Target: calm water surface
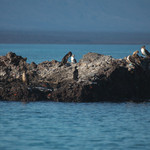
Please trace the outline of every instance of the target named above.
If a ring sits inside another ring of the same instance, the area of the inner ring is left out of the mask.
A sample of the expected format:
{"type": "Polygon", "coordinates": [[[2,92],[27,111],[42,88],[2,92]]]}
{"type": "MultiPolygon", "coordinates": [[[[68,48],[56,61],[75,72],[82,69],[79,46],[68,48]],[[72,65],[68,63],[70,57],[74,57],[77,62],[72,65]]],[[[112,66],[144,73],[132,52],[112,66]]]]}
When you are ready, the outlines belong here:
{"type": "MultiPolygon", "coordinates": [[[[89,44],[84,45],[76,44],[77,45],[69,44],[0,44],[0,55],[7,55],[5,54],[11,51],[14,52],[18,55],[20,55],[24,57],[26,57],[29,59],[27,60],[30,64],[33,61],[37,63],[39,63],[48,60],[50,61],[54,59],[60,61],[63,57],[64,55],[70,51],[74,54],[75,54],[77,60],[79,61],[83,56],[85,54],[89,52],[94,52],[106,55],[110,55],[114,57],[115,58],[122,58],[126,56],[131,55],[134,51],[139,50],[139,52],[142,45],[98,45],[100,44],[94,45],[87,45],[89,44]]],[[[146,45],[146,49],[150,49],[150,45],[146,45]]]]}
{"type": "Polygon", "coordinates": [[[133,103],[119,103],[121,104],[113,103],[64,103],[42,102],[29,103],[13,102],[0,102],[0,150],[28,150],[26,149],[34,150],[48,149],[71,150],[69,149],[76,150],[99,150],[103,149],[108,150],[118,150],[122,149],[127,150],[150,150],[150,103],[135,104],[133,103]]]}
{"type": "MultiPolygon", "coordinates": [[[[113,103],[65,103],[39,102],[31,103],[9,102],[0,102],[0,150],[71,150],[119,150],[150,150],[150,103],[143,103],[139,104],[129,103],[119,103],[121,104],[113,103]]],[[[50,60],[54,59],[60,61],[65,54],[69,51],[72,51],[76,56],[77,60],[81,59],[83,55],[89,52],[94,52],[112,56],[115,58],[122,58],[131,54],[136,50],[140,50],[141,45],[64,45],[46,44],[42,45],[22,44],[0,44],[0,55],[5,55],[10,51],[27,58],[29,63],[33,61],[39,63],[46,60],[50,60]]],[[[146,45],[147,49],[149,49],[150,45],[146,45]]]]}

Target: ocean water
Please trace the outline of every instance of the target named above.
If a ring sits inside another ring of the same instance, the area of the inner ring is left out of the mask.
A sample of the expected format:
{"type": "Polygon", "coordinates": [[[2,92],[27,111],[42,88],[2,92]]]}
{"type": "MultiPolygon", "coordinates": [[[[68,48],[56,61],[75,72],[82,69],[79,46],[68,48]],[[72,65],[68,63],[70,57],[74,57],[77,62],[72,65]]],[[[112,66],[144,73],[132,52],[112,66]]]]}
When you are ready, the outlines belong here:
{"type": "MultiPolygon", "coordinates": [[[[132,103],[74,103],[40,102],[23,103],[19,102],[12,102],[0,101],[0,150],[76,150],[146,150],[150,150],[150,103],[138,103],[140,104],[132,103]]],[[[107,55],[111,55],[115,58],[122,58],[131,54],[136,50],[140,50],[141,45],[44,45],[40,45],[8,44],[0,44],[0,55],[4,55],[10,51],[27,58],[29,63],[33,62],[39,63],[46,60],[50,60],[54,59],[60,61],[65,54],[69,51],[72,51],[75,55],[78,61],[83,57],[83,55],[89,52],[94,52],[107,55]]],[[[147,49],[149,49],[150,45],[146,45],[147,49]]]]}
{"type": "MultiPolygon", "coordinates": [[[[115,58],[123,58],[126,56],[131,55],[134,51],[139,50],[139,52],[142,45],[97,45],[99,44],[95,45],[85,45],[75,44],[77,45],[69,44],[0,44],[0,55],[6,55],[7,53],[11,51],[17,53],[15,54],[20,55],[28,58],[27,62],[32,63],[30,62],[40,63],[44,61],[49,60],[50,61],[54,59],[60,61],[63,57],[64,55],[70,51],[74,54],[75,54],[77,60],[79,61],[83,56],[84,55],[89,52],[95,52],[100,54],[109,55],[110,55],[115,58]]],[[[150,49],[150,45],[146,45],[146,48],[150,49]]]]}
{"type": "Polygon", "coordinates": [[[73,103],[35,102],[29,103],[13,102],[0,102],[0,149],[3,150],[68,150],[150,150],[150,103],[143,103],[139,104],[133,103],[73,103]]]}

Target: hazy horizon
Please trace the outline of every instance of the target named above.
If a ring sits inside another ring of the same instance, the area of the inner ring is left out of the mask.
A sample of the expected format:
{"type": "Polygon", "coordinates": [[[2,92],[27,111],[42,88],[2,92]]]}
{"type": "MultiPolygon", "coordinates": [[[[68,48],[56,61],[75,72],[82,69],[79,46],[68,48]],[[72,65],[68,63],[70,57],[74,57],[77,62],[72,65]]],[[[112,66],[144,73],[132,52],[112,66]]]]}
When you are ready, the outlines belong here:
{"type": "Polygon", "coordinates": [[[66,31],[0,31],[0,43],[3,44],[7,43],[26,44],[150,44],[150,33],[134,32],[88,32],[66,31]]]}
{"type": "Polygon", "coordinates": [[[15,0],[0,0],[0,43],[138,43],[149,43],[150,35],[150,10],[149,8],[150,4],[149,0],[108,0],[77,0],[73,1],[67,0],[15,0]]]}

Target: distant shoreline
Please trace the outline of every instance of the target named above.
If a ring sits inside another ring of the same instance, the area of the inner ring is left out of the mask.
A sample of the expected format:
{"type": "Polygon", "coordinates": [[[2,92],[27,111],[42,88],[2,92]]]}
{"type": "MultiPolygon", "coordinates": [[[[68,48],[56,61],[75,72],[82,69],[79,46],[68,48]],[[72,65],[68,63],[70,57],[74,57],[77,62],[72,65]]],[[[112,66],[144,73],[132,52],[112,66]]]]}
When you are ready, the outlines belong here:
{"type": "Polygon", "coordinates": [[[71,45],[150,45],[150,43],[1,43],[0,41],[0,45],[5,44],[9,44],[9,45],[13,44],[17,44],[24,45],[22,44],[32,45],[33,44],[38,45],[42,45],[46,44],[57,45],[55,44],[60,45],[68,45],[66,44],[71,45]]]}
{"type": "Polygon", "coordinates": [[[68,32],[63,32],[47,31],[49,32],[43,31],[0,31],[0,44],[150,44],[150,33],[143,33],[137,32],[139,33],[133,32],[134,33],[128,32],[116,32],[118,33],[112,32],[72,32],[66,31],[68,32]]]}

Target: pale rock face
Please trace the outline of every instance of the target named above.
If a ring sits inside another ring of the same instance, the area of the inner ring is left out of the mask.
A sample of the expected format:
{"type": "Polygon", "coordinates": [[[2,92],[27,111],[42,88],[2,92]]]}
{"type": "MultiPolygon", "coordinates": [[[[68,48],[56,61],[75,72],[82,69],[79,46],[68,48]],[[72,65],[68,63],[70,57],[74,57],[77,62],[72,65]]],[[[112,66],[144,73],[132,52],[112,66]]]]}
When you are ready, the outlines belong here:
{"type": "Polygon", "coordinates": [[[26,77],[25,72],[23,72],[22,77],[22,81],[25,82],[26,82],[26,77]]]}
{"type": "Polygon", "coordinates": [[[0,71],[0,76],[5,76],[6,74],[6,72],[4,71],[0,71]]]}

